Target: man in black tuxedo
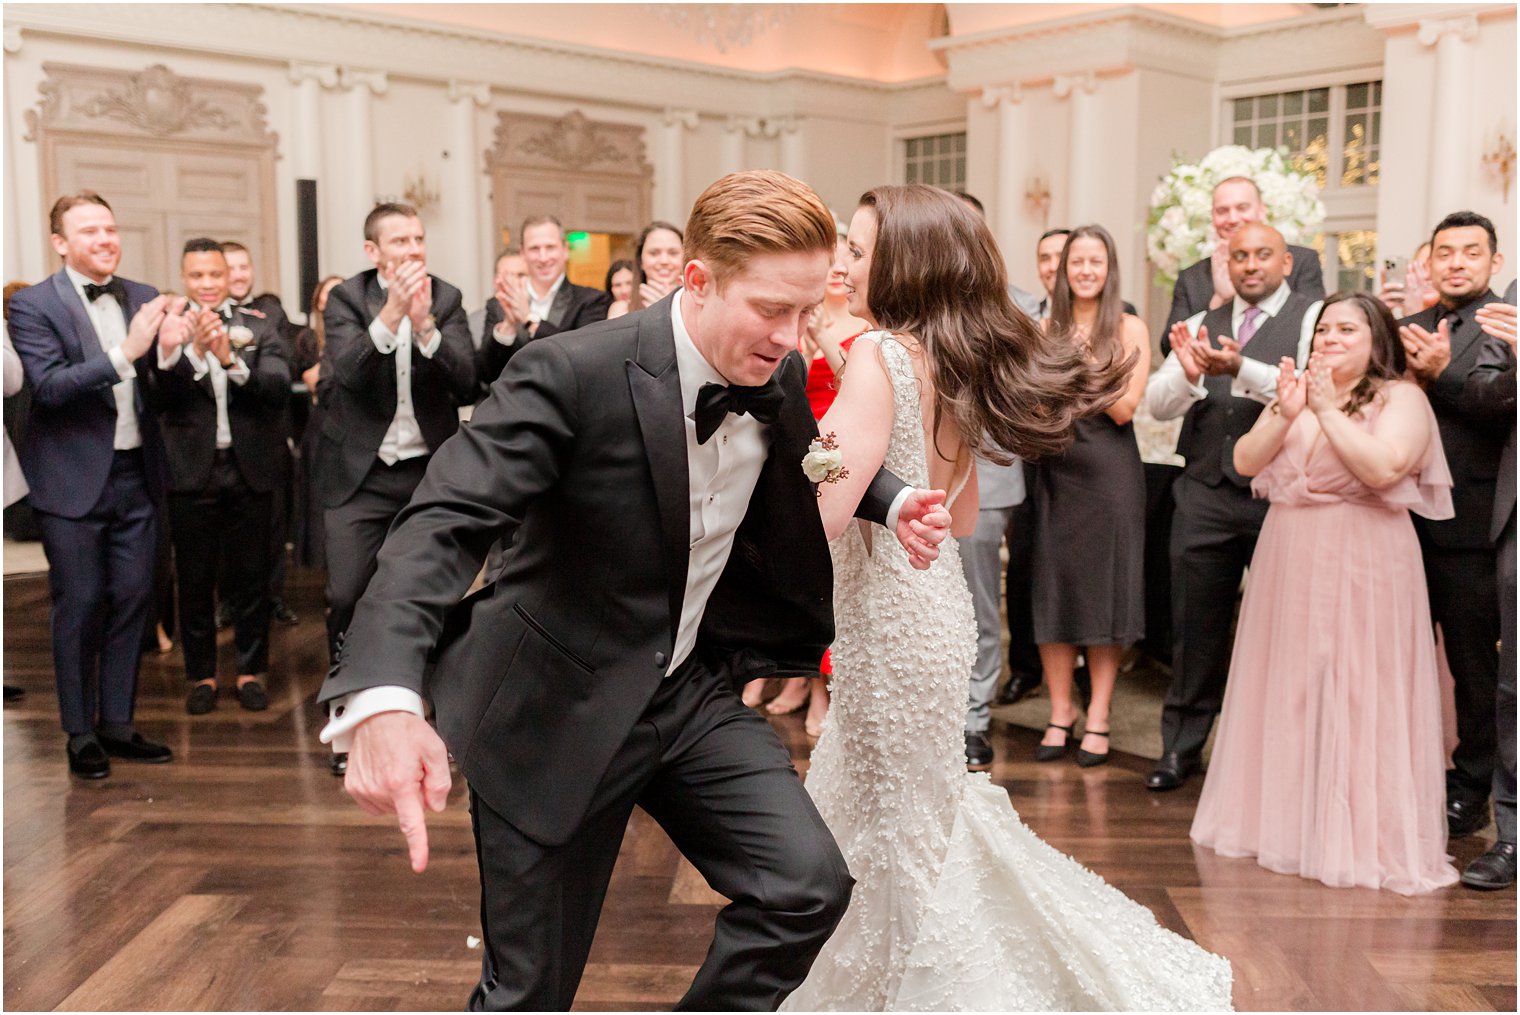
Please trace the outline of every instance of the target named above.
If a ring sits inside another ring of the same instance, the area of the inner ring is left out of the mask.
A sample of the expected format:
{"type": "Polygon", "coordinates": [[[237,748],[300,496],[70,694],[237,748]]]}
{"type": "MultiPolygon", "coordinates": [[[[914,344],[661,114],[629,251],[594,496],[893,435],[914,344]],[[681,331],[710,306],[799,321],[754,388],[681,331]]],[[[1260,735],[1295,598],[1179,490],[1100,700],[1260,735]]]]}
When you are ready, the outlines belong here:
{"type": "Polygon", "coordinates": [[[49,564],[52,644],[60,713],[71,771],[84,778],[105,778],[110,772],[110,757],[165,763],[173,757],[169,747],[146,740],[134,729],[133,714],[140,648],[151,605],[158,524],[153,503],[162,491],[163,447],[149,401],[153,394],[150,350],[165,319],[167,299],[150,286],[116,277],[121,250],[114,214],[100,194],[84,191],[57,199],[50,212],[51,245],[64,264],[54,276],[18,292],[10,301],[9,333],[32,388],[27,438],[19,453],[49,564]]]}
{"type": "MultiPolygon", "coordinates": [[[[347,789],[367,811],[397,813],[417,871],[427,863],[424,805],[441,811],[450,785],[447,750],[452,750],[469,782],[482,879],[483,975],[470,1001],[474,1009],[567,1009],[574,998],[627,819],[636,804],[653,816],[714,888],[733,901],[720,913],[712,946],[680,1009],[771,1010],[798,984],[845,909],[852,883],[841,856],[767,721],[740,701],[738,690],[750,678],[814,673],[833,635],[830,562],[815,497],[800,464],[817,430],[806,400],[798,337],[822,296],[836,241],[833,218],[812,189],[778,172],[755,171],[724,176],[697,200],[686,233],[684,287],[647,310],[533,343],[513,358],[467,427],[438,452],[412,502],[398,519],[321,698],[334,706],[323,740],[353,742],[347,789]],[[490,544],[520,531],[500,578],[460,604],[490,544]],[[432,699],[442,740],[421,717],[424,693],[432,699]]],[[[948,523],[940,492],[907,491],[884,472],[873,486],[872,517],[891,521],[891,494],[904,504],[891,524],[910,551],[931,559],[948,523]]]]}
{"type": "Polygon", "coordinates": [[[243,708],[256,712],[268,706],[262,679],[268,668],[271,499],[280,479],[287,450],[280,422],[290,395],[289,356],[275,324],[255,309],[235,307],[228,294],[226,259],[217,241],[202,237],[186,242],[181,261],[182,283],[194,305],[181,317],[184,300],[177,300],[172,324],[160,338],[157,367],[169,472],[169,516],[177,566],[179,603],[190,715],[214,710],[217,698],[214,598],[219,564],[225,561],[221,590],[232,608],[236,655],[236,693],[243,708]]]}
{"type": "Polygon", "coordinates": [[[1495,767],[1493,787],[1496,842],[1487,852],[1472,861],[1463,872],[1462,883],[1474,888],[1495,889],[1511,886],[1516,880],[1516,493],[1516,332],[1515,285],[1512,281],[1502,303],[1490,303],[1474,314],[1486,336],[1475,367],[1467,380],[1467,399],[1491,412],[1509,416],[1508,434],[1500,461],[1490,533],[1498,548],[1498,603],[1501,637],[1496,702],[1498,762],[1495,767]]]}
{"type": "MultiPolygon", "coordinates": [[[[324,312],[326,336],[317,395],[325,407],[321,445],[324,520],[328,573],[326,590],[330,657],[335,662],[356,603],[371,579],[384,535],[421,480],[430,457],[459,428],[458,407],[473,402],[476,383],[473,351],[459,289],[427,273],[424,229],[416,210],[404,204],[382,203],[366,217],[364,251],[376,266],[332,288],[324,312]]],[[[342,774],[343,759],[335,758],[334,773],[342,774]]]]}
{"type": "Polygon", "coordinates": [[[1235,441],[1251,429],[1264,406],[1274,399],[1280,360],[1286,356],[1305,364],[1322,301],[1297,293],[1287,280],[1294,260],[1280,233],[1263,223],[1248,223],[1233,231],[1229,246],[1231,301],[1172,326],[1169,355],[1147,384],[1146,406],[1158,421],[1184,417],[1177,448],[1187,464],[1172,488],[1176,506],[1171,529],[1172,681],[1162,711],[1163,754],[1146,783],[1152,791],[1176,790],[1199,765],[1202,750],[1221,707],[1230,661],[1236,593],[1266,516],[1268,501],[1252,498],[1249,481],[1237,472],[1232,461],[1235,441]]]}
{"type": "Polygon", "coordinates": [[[1458,740],[1447,775],[1447,820],[1452,837],[1470,835],[1487,824],[1487,805],[1497,758],[1497,735],[1494,715],[1500,630],[1495,549],[1490,531],[1499,465],[1515,407],[1469,397],[1468,380],[1475,369],[1484,343],[1477,310],[1500,299],[1488,285],[1503,263],[1492,222],[1467,210],[1446,216],[1433,233],[1430,272],[1440,298],[1436,305],[1410,317],[1400,330],[1412,372],[1424,385],[1438,422],[1442,445],[1452,473],[1454,518],[1438,521],[1414,517],[1423,555],[1433,619],[1440,627],[1455,689],[1458,740]]]}
{"type": "MultiPolygon", "coordinates": [[[[269,594],[271,601],[271,616],[282,624],[293,625],[300,619],[283,600],[287,558],[286,550],[293,508],[292,502],[294,461],[288,442],[271,500],[269,594]]],[[[269,321],[283,341],[287,352],[291,351],[299,328],[291,323],[278,296],[271,291],[253,295],[255,280],[250,251],[246,246],[236,241],[223,241],[220,246],[227,260],[229,296],[233,305],[239,309],[256,311],[269,321]]],[[[292,430],[288,407],[284,407],[275,422],[281,435],[288,441],[292,430]]]]}
{"type": "MultiPolygon", "coordinates": [[[[1216,185],[1212,198],[1212,227],[1218,241],[1212,256],[1187,267],[1178,275],[1166,327],[1161,336],[1161,348],[1164,355],[1170,351],[1170,332],[1173,327],[1199,313],[1229,305],[1234,294],[1229,269],[1229,242],[1235,231],[1247,222],[1267,222],[1267,212],[1255,182],[1245,177],[1230,177],[1216,185]]],[[[1312,302],[1325,298],[1323,270],[1317,253],[1311,248],[1293,245],[1287,248],[1292,260],[1292,269],[1287,281],[1292,291],[1312,302]]]]}
{"type": "Polygon", "coordinates": [[[478,367],[481,385],[489,387],[500,374],[503,367],[514,354],[534,340],[558,333],[576,330],[606,319],[612,298],[607,291],[571,284],[565,275],[569,251],[564,227],[556,217],[545,215],[525,219],[520,231],[521,255],[527,267],[527,278],[522,281],[497,273],[494,297],[488,302],[484,336],[480,348],[478,367]]]}

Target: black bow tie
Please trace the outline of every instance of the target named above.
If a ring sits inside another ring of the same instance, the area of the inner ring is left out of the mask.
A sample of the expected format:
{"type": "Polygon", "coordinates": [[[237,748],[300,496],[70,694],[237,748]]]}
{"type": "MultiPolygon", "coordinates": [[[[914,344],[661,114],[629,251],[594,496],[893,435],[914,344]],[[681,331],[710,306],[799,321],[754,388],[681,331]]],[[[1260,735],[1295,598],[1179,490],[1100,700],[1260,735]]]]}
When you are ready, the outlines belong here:
{"type": "Polygon", "coordinates": [[[85,283],[83,287],[87,300],[92,303],[96,301],[103,295],[112,295],[124,309],[127,302],[127,293],[123,282],[115,277],[103,284],[85,283]]]}
{"type": "Polygon", "coordinates": [[[753,387],[704,383],[699,390],[694,416],[698,444],[706,444],[728,413],[740,415],[747,413],[759,422],[768,424],[775,421],[784,397],[780,384],[774,379],[761,386],[753,387]]]}

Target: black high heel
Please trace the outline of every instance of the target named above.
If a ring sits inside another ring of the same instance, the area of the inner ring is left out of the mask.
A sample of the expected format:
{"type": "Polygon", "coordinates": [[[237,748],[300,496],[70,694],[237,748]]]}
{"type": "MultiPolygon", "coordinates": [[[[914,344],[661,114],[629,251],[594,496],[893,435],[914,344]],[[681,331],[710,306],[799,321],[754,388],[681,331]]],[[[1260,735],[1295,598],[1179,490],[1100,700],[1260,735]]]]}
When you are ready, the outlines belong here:
{"type": "Polygon", "coordinates": [[[1067,754],[1073,743],[1075,721],[1065,727],[1057,724],[1048,724],[1047,729],[1053,728],[1064,731],[1067,739],[1060,745],[1052,745],[1040,744],[1035,753],[1035,757],[1038,762],[1051,762],[1059,760],[1067,754]]]}
{"type": "MultiPolygon", "coordinates": [[[[1079,767],[1088,768],[1100,766],[1108,762],[1109,758],[1109,752],[1097,753],[1085,751],[1079,747],[1077,754],[1077,763],[1079,767]]],[[[1110,731],[1096,731],[1088,729],[1084,731],[1084,736],[1089,734],[1099,736],[1107,739],[1110,731]]]]}

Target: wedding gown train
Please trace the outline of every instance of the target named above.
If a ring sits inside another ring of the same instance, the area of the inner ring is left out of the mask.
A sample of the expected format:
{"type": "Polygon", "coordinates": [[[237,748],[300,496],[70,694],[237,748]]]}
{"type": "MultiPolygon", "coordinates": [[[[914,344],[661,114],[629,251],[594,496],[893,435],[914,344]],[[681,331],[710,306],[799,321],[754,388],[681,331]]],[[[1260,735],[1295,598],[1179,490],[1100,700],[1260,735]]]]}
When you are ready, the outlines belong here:
{"type": "MultiPolygon", "coordinates": [[[[933,568],[915,572],[893,544],[873,554],[862,524],[834,540],[836,637],[830,718],[812,756],[806,787],[840,846],[856,882],[848,911],[803,983],[782,1010],[1228,1010],[1232,975],[1228,961],[1161,927],[1149,911],[1034,835],[1018,818],[1004,789],[965,769],[962,728],[975,647],[974,617],[955,542],[947,539],[933,568]]],[[[886,333],[869,333],[860,340],[878,342],[894,386],[894,420],[885,465],[908,483],[925,488],[929,480],[918,388],[907,348],[886,333]]]]}

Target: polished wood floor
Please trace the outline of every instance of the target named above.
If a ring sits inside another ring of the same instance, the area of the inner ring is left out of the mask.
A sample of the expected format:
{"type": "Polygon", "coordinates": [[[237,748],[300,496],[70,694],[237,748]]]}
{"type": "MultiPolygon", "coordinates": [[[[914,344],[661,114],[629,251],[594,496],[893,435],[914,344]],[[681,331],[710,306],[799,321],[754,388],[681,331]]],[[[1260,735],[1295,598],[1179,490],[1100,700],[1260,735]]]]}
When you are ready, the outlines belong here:
{"type": "MultiPolygon", "coordinates": [[[[89,784],[68,776],[51,683],[45,586],[40,578],[8,579],[4,587],[4,679],[28,692],[4,710],[4,1006],[9,1009],[180,1009],[449,1010],[461,1007],[479,972],[477,879],[471,835],[458,781],[446,814],[432,817],[433,864],[423,876],[411,875],[398,832],[348,803],[316,737],[322,719],[312,700],[325,664],[318,585],[298,572],[291,581],[300,625],[275,628],[270,710],[250,715],[228,698],[209,716],[185,715],[179,655],[146,657],[137,714],[143,732],[172,744],[177,759],[164,767],[117,763],[109,780],[89,784]]],[[[1149,794],[1142,784],[1149,762],[1126,755],[1095,771],[1031,762],[1035,732],[995,724],[996,778],[1033,829],[1150,908],[1163,924],[1232,959],[1236,973],[1235,1004],[1242,1010],[1516,1010],[1516,895],[1455,888],[1414,899],[1368,890],[1338,890],[1193,848],[1186,836],[1199,785],[1168,795],[1149,794]]],[[[576,1007],[592,1011],[669,1008],[703,957],[719,901],[642,813],[630,828],[576,1007]]],[[[809,752],[799,715],[774,721],[801,765],[809,752]]],[[[1483,839],[1453,843],[1459,866],[1487,847],[1483,839]]]]}

